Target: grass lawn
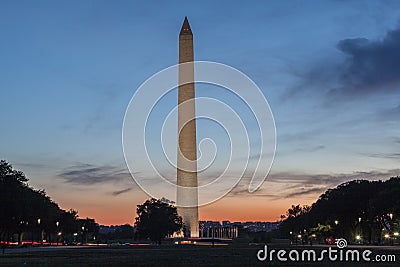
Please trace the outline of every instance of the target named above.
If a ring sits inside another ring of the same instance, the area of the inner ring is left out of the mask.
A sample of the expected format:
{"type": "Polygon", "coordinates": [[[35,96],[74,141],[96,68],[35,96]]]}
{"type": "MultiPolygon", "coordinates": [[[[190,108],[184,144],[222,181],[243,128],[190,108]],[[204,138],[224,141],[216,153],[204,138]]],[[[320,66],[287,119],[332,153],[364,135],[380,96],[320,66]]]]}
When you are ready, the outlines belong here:
{"type": "MultiPolygon", "coordinates": [[[[400,266],[400,249],[394,250],[388,250],[380,248],[371,248],[373,255],[380,254],[392,254],[396,255],[396,263],[385,263],[371,262],[367,265],[364,261],[358,262],[331,262],[327,259],[322,262],[311,263],[307,262],[301,262],[297,263],[289,262],[280,262],[276,259],[272,262],[266,261],[262,262],[258,261],[256,254],[264,246],[234,245],[236,244],[224,247],[188,246],[179,246],[169,245],[142,247],[119,247],[113,248],[103,247],[83,248],[48,251],[36,251],[21,253],[0,255],[0,266],[112,266],[121,266],[125,265],[134,266],[243,266],[340,266],[400,266]]],[[[270,249],[297,249],[301,252],[304,249],[309,249],[310,247],[279,247],[275,245],[267,248],[270,249]]],[[[324,248],[311,247],[317,251],[319,251],[324,248]]]]}

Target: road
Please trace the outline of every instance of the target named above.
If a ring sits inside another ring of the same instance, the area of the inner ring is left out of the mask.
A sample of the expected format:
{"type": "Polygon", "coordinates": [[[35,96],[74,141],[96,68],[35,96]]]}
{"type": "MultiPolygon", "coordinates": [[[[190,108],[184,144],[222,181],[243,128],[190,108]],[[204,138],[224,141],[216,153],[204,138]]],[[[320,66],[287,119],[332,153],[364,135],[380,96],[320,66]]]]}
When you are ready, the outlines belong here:
{"type": "Polygon", "coordinates": [[[5,253],[3,254],[13,254],[28,253],[37,252],[56,251],[62,250],[73,249],[88,248],[92,246],[46,246],[44,247],[37,247],[17,248],[9,248],[5,249],[5,253]]]}

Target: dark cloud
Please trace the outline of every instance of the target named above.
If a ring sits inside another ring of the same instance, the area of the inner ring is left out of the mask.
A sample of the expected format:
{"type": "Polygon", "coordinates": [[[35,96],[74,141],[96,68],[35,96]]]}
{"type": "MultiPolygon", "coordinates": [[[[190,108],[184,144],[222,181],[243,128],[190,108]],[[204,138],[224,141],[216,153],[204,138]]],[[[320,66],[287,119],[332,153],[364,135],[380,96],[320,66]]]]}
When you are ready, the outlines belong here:
{"type": "Polygon", "coordinates": [[[367,156],[371,157],[376,158],[391,159],[400,160],[400,153],[377,153],[373,154],[367,154],[367,156]]]}
{"type": "Polygon", "coordinates": [[[387,32],[384,38],[380,40],[371,40],[364,38],[345,39],[338,42],[336,46],[345,58],[322,58],[317,62],[311,62],[311,66],[307,68],[301,67],[287,69],[289,73],[298,79],[297,83],[286,91],[282,97],[283,102],[299,95],[310,97],[315,97],[319,96],[327,98],[323,106],[329,106],[330,104],[349,99],[354,100],[354,97],[359,97],[368,96],[381,93],[391,93],[400,91],[400,28],[392,31],[387,32]]]}
{"type": "Polygon", "coordinates": [[[268,198],[272,200],[277,200],[282,198],[282,196],[275,194],[272,192],[268,193],[267,190],[260,189],[253,193],[249,193],[248,190],[248,184],[243,184],[241,180],[241,183],[236,186],[226,197],[244,196],[247,195],[253,197],[264,197],[268,198]]]}
{"type": "Polygon", "coordinates": [[[112,192],[113,197],[114,196],[117,196],[124,193],[128,192],[132,190],[132,188],[128,188],[121,190],[112,192]]]}
{"type": "Polygon", "coordinates": [[[305,174],[288,172],[272,173],[269,175],[261,188],[252,194],[248,192],[249,177],[243,178],[237,186],[232,190],[228,196],[260,196],[269,198],[271,200],[275,200],[285,198],[291,198],[303,196],[311,196],[315,195],[316,198],[328,189],[333,188],[347,181],[363,179],[368,180],[383,180],[398,176],[400,175],[400,169],[394,169],[392,170],[382,171],[356,172],[345,174],[305,174]]]}
{"type": "Polygon", "coordinates": [[[66,183],[86,185],[111,182],[120,182],[130,178],[130,173],[124,168],[113,166],[97,166],[89,164],[80,164],[67,168],[61,173],[59,175],[66,183]]]}
{"type": "Polygon", "coordinates": [[[326,191],[326,188],[312,188],[310,189],[306,189],[308,190],[303,189],[299,191],[287,194],[285,197],[287,198],[291,198],[300,196],[307,195],[311,194],[316,195],[316,194],[319,195],[326,191]]]}
{"type": "Polygon", "coordinates": [[[23,162],[21,163],[22,162],[16,164],[16,165],[24,167],[33,168],[47,168],[48,166],[44,164],[40,163],[33,163],[23,162]]]}
{"type": "Polygon", "coordinates": [[[373,41],[363,38],[346,39],[339,42],[337,48],[347,56],[346,63],[341,74],[340,79],[344,87],[338,90],[347,95],[355,95],[366,94],[383,91],[388,92],[400,89],[400,29],[389,31],[382,40],[373,41]]]}
{"type": "Polygon", "coordinates": [[[311,146],[307,147],[299,148],[295,150],[296,152],[309,153],[314,152],[325,149],[326,147],[323,145],[318,145],[316,146],[311,146]]]}

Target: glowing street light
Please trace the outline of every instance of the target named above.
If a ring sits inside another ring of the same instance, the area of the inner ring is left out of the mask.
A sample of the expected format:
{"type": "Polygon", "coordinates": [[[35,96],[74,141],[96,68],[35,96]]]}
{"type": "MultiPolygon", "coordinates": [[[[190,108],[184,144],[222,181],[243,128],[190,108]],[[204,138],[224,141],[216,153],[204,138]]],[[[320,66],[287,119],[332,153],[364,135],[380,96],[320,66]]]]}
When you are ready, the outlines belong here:
{"type": "Polygon", "coordinates": [[[356,235],[356,240],[360,240],[361,238],[361,236],[360,235],[356,235]]]}
{"type": "Polygon", "coordinates": [[[39,218],[38,217],[37,222],[40,233],[40,242],[42,246],[43,244],[43,232],[40,225],[41,223],[41,219],[39,218]]]}
{"type": "Polygon", "coordinates": [[[389,234],[385,234],[384,236],[385,238],[389,238],[391,236],[389,234]]]}
{"type": "Polygon", "coordinates": [[[56,224],[57,228],[59,226],[59,222],[57,220],[56,224]]]}
{"type": "Polygon", "coordinates": [[[397,236],[395,237],[399,236],[399,232],[394,232],[394,236],[397,236]]]}
{"type": "MultiPolygon", "coordinates": [[[[82,243],[84,243],[85,231],[85,226],[83,226],[81,227],[82,231],[82,243]]],[[[87,235],[86,237],[86,243],[87,241],[87,235]]]]}
{"type": "Polygon", "coordinates": [[[392,221],[393,218],[393,213],[390,213],[389,216],[392,221]]]}
{"type": "Polygon", "coordinates": [[[336,220],[334,221],[335,225],[338,225],[340,223],[338,222],[340,221],[336,220]]]}
{"type": "Polygon", "coordinates": [[[361,221],[361,217],[358,218],[359,224],[361,221]]]}

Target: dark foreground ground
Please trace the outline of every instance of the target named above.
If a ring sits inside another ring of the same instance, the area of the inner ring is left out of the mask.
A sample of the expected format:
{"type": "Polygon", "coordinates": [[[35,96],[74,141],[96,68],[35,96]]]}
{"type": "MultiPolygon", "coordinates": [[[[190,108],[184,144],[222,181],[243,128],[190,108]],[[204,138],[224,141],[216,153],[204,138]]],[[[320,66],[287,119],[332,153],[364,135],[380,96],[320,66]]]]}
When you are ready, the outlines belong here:
{"type": "MultiPolygon", "coordinates": [[[[233,245],[222,247],[218,247],[179,245],[163,245],[161,246],[135,247],[88,247],[84,248],[80,247],[76,248],[30,248],[23,250],[15,250],[9,249],[7,254],[0,256],[0,266],[119,266],[220,266],[342,266],[400,266],[400,247],[355,247],[360,251],[367,249],[372,250],[371,258],[378,254],[391,255],[395,255],[396,262],[366,262],[361,260],[360,262],[350,262],[340,261],[332,262],[326,259],[322,262],[281,262],[276,259],[271,262],[268,260],[260,262],[257,258],[257,253],[264,245],[233,245]]],[[[272,245],[268,247],[268,250],[277,249],[275,250],[284,249],[288,252],[292,249],[297,249],[300,253],[304,249],[315,249],[317,253],[329,247],[293,247],[272,245]]]]}

